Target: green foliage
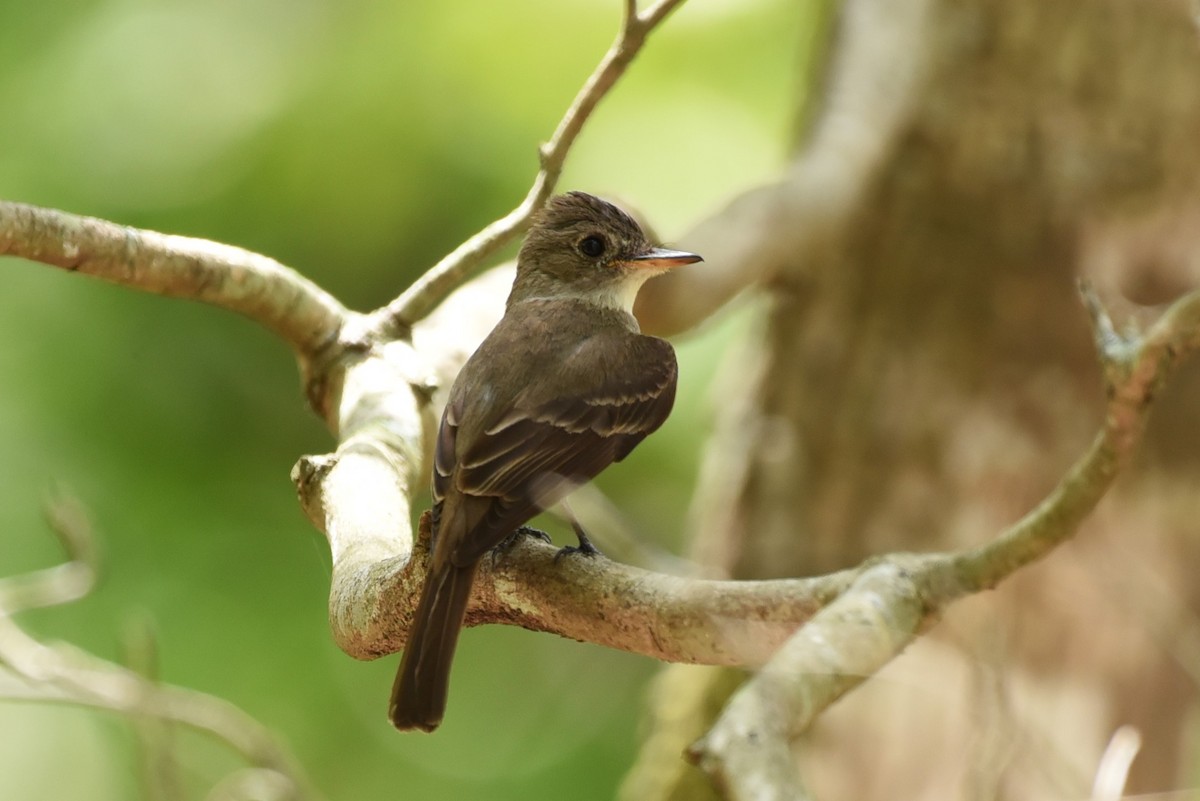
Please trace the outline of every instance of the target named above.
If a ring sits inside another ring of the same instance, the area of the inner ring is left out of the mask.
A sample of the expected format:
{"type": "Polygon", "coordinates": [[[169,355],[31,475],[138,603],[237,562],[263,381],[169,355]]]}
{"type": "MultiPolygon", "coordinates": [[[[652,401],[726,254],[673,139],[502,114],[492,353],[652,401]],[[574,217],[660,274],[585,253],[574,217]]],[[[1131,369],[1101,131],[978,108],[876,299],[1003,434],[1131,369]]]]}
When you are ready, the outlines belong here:
{"type": "MultiPolygon", "coordinates": [[[[100,589],[83,602],[22,617],[36,632],[115,658],[124,621],[143,613],[156,621],[164,680],[224,696],[282,734],[330,798],[610,798],[635,748],[641,681],[654,667],[644,660],[516,630],[473,630],[464,634],[448,719],[436,736],[398,735],[383,714],[396,659],[356,664],[333,646],[325,621],[328,551],[299,511],[287,473],[299,454],[329,450],[329,437],[304,406],[289,352],[252,324],[207,307],[148,296],[7,258],[0,265],[0,574],[53,564],[61,558],[37,511],[47,486],[61,480],[89,505],[102,536],[105,571],[100,589]]],[[[536,168],[536,151],[616,32],[620,4],[614,0],[433,3],[253,0],[9,3],[0,7],[0,196],[145,227],[234,243],[272,255],[308,275],[358,309],[383,304],[455,244],[521,199],[536,168]]],[[[801,10],[779,0],[695,0],[668,21],[583,133],[560,186],[614,194],[640,207],[668,239],[734,192],[768,178],[785,157],[801,10]]],[[[6,704],[0,712],[0,797],[13,801],[126,799],[136,792],[132,736],[113,717],[72,709],[6,704]]],[[[637,528],[675,549],[709,414],[703,389],[731,328],[720,324],[683,346],[681,397],[674,420],[602,484],[637,528]]],[[[186,772],[202,788],[230,767],[227,757],[182,738],[186,772]]]]}

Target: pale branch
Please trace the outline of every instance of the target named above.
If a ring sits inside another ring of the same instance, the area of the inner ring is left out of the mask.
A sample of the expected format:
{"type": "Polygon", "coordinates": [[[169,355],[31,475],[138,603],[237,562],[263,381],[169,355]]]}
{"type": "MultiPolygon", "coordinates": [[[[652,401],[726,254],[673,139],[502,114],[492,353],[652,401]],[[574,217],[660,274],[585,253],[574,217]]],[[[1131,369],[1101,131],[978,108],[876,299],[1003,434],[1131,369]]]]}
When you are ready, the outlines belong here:
{"type": "MultiPolygon", "coordinates": [[[[440,403],[428,401],[434,387],[447,387],[461,365],[500,314],[511,272],[502,266],[464,285],[412,330],[412,345],[402,341],[370,345],[342,361],[338,387],[328,393],[338,401],[328,417],[342,444],[334,454],[302,458],[293,473],[304,510],[329,539],[334,564],[330,600],[330,618],[335,639],[345,652],[359,658],[373,658],[402,649],[424,571],[423,559],[414,559],[409,524],[413,497],[424,474],[440,403]]],[[[521,544],[481,568],[469,615],[469,623],[498,622],[516,624],[672,661],[755,666],[761,663],[803,621],[845,588],[853,572],[820,579],[756,583],[699,582],[645,571],[604,560],[554,560],[554,549],[532,542],[521,544]]],[[[355,339],[348,329],[342,339],[355,339]]]]}
{"type": "Polygon", "coordinates": [[[1091,316],[1108,395],[1104,425],[1085,454],[1037,507],[984,546],[959,553],[887,556],[865,570],[850,589],[798,630],[755,677],[738,690],[709,732],[694,744],[688,753],[732,799],[802,797],[788,740],[806,729],[824,709],[883,667],[959,598],[988,589],[1068,540],[1105,493],[1142,438],[1151,401],[1181,359],[1200,348],[1200,291],[1193,291],[1173,304],[1145,335],[1118,335],[1094,292],[1085,284],[1080,291],[1091,316]],[[763,794],[766,785],[779,788],[778,794],[763,794]]]}
{"type": "MultiPolygon", "coordinates": [[[[478,331],[433,345],[419,358],[404,341],[387,342],[382,333],[408,327],[427,313],[468,270],[518,232],[553,190],[565,159],[583,125],[638,53],[648,36],[682,0],[661,0],[641,12],[633,0],[625,0],[625,19],[618,37],[577,96],[541,153],[541,168],[524,204],[457,250],[389,306],[367,317],[350,313],[323,290],[269,258],[216,243],[134,229],[99,220],[0,201],[0,253],[20,256],[152,292],[203,301],[242,313],[279,334],[299,352],[314,386],[310,394],[341,442],[336,455],[303,460],[294,473],[309,514],[330,539],[335,568],[332,610],[336,632],[357,632],[376,615],[393,620],[395,605],[366,602],[369,593],[382,600],[389,582],[379,578],[404,574],[412,549],[406,521],[432,426],[428,396],[433,383],[446,383],[477,338],[478,331]]],[[[785,596],[796,602],[778,622],[791,626],[814,610],[808,585],[763,593],[746,585],[729,594],[717,593],[713,607],[696,609],[698,616],[775,619],[753,603],[779,605],[785,596]]],[[[684,644],[671,644],[659,623],[646,625],[647,640],[626,646],[669,659],[745,664],[762,658],[734,653],[725,645],[692,654],[684,644]]],[[[645,574],[624,576],[612,565],[615,583],[644,586],[649,597],[664,592],[683,611],[687,585],[659,586],[645,574]]],[[[522,618],[523,624],[576,637],[575,625],[595,626],[587,617],[555,623],[535,615],[522,618]]],[[[498,613],[512,617],[504,593],[496,593],[498,613]]],[[[359,653],[377,653],[381,648],[369,636],[367,648],[349,647],[359,653]]],[[[446,339],[450,326],[438,325],[429,340],[446,339]]],[[[520,607],[531,600],[518,594],[507,600],[520,607]]],[[[622,647],[623,634],[606,634],[615,647],[622,647]]],[[[383,634],[395,644],[401,637],[394,631],[383,634]]],[[[337,637],[345,646],[358,635],[337,637]]],[[[778,641],[778,630],[766,640],[778,641]]]]}
{"type": "MultiPolygon", "coordinates": [[[[408,588],[395,577],[408,577],[412,545],[409,522],[411,506],[436,421],[431,396],[438,385],[445,386],[486,331],[451,320],[432,327],[418,322],[473,266],[521,230],[553,190],[565,159],[584,123],[639,52],[647,37],[682,0],[661,0],[642,11],[627,0],[622,30],[541,151],[541,168],[525,202],[509,216],[464,245],[389,306],[368,316],[349,312],[320,288],[266,257],[214,243],[128,228],[117,224],[19,204],[0,202],[0,253],[19,256],[160,294],[204,301],[246,314],[280,335],[299,352],[311,402],[340,441],[333,455],[303,458],[293,472],[306,512],[329,539],[334,562],[331,614],[335,636],[348,652],[363,655],[394,649],[403,638],[387,621],[396,619],[396,591],[408,588]],[[380,617],[390,644],[381,645],[368,635],[380,617]],[[410,328],[425,352],[418,352],[402,337],[410,328]],[[355,644],[367,630],[366,646],[355,644]]],[[[692,659],[680,645],[633,645],[668,658],[692,659]]],[[[574,636],[572,627],[538,622],[535,615],[526,623],[574,636]]],[[[715,651],[708,658],[722,663],[743,658],[715,651]]],[[[489,286],[487,307],[493,309],[496,292],[489,286]]],[[[622,636],[609,634],[618,648],[622,636]]]]}
{"type": "MultiPolygon", "coordinates": [[[[131,717],[129,721],[137,746],[138,773],[143,797],[148,801],[172,801],[183,796],[183,782],[175,726],[159,719],[139,715],[131,717]]],[[[126,626],[121,638],[122,663],[151,683],[159,683],[159,655],[158,640],[149,618],[139,616],[126,626]]]]}
{"type": "MultiPolygon", "coordinates": [[[[690,579],[650,572],[603,558],[558,557],[557,548],[529,538],[483,562],[476,580],[466,624],[505,623],[669,661],[706,664],[755,666],[763,663],[797,626],[846,589],[857,573],[846,571],[819,578],[747,582],[690,579]]],[[[398,535],[382,540],[374,519],[403,503],[403,493],[385,484],[392,469],[375,454],[352,453],[302,461],[296,476],[303,504],[318,525],[333,526],[342,536],[331,536],[331,542],[352,542],[336,554],[330,614],[337,644],[350,655],[367,660],[402,650],[425,571],[429,533],[427,513],[422,519],[415,559],[402,552],[406,538],[400,525],[392,526],[398,535]]]]}
{"type": "Polygon", "coordinates": [[[708,773],[727,798],[737,801],[805,799],[790,743],[791,737],[806,729],[829,704],[869,678],[912,640],[925,615],[921,589],[899,560],[880,563],[864,572],[845,594],[811,618],[749,682],[736,692],[713,727],[688,752],[689,757],[708,773]]]}
{"type": "Polygon", "coordinates": [[[535,540],[529,540],[486,565],[476,598],[481,602],[468,616],[468,623],[503,622],[671,662],[713,665],[753,667],[763,665],[796,628],[840,594],[852,582],[857,571],[849,570],[822,577],[741,582],[680,577],[646,570],[602,558],[559,557],[557,548],[535,540]]]}
{"type": "Polygon", "coordinates": [[[1143,433],[1151,402],[1160,388],[1184,357],[1200,348],[1200,292],[1192,292],[1173,303],[1145,334],[1118,335],[1090,285],[1081,284],[1080,293],[1091,316],[1093,333],[1105,379],[1108,397],[1104,424],[1087,451],[1042,504],[992,542],[956,557],[957,571],[969,592],[990,588],[1022,566],[1041,558],[1071,536],[1082,519],[1093,509],[1132,454],[1143,433]]]}
{"type": "Polygon", "coordinates": [[[68,561],[54,568],[0,579],[0,700],[56,702],[114,712],[128,717],[147,718],[196,730],[223,742],[259,770],[270,773],[287,792],[276,797],[300,800],[315,797],[299,765],[268,729],[234,705],[213,696],[152,681],[135,671],[64,644],[48,645],[31,636],[12,619],[16,613],[39,606],[67,603],[86,595],[94,583],[97,568],[95,540],[80,505],[67,499],[56,499],[48,507],[49,522],[66,550],[68,561]]]}
{"type": "Polygon", "coordinates": [[[1130,768],[1142,746],[1142,735],[1137,729],[1129,725],[1122,725],[1114,731],[1101,757],[1093,781],[1091,801],[1119,801],[1127,797],[1126,790],[1130,768]]]}
{"type": "Polygon", "coordinates": [[[9,616],[16,612],[64,604],[83,598],[93,589],[98,571],[99,559],[87,514],[80,503],[71,496],[61,491],[56,491],[44,502],[43,511],[50,528],[70,558],[67,562],[48,568],[0,579],[0,617],[9,616]]]}
{"type": "Polygon", "coordinates": [[[533,216],[554,192],[566,158],[578,135],[596,107],[616,83],[639,52],[648,36],[683,0],[661,0],[640,13],[635,0],[626,0],[623,23],[615,40],[584,84],[563,116],[551,137],[539,150],[540,168],[527,195],[517,207],[469,238],[443,258],[388,305],[373,313],[374,330],[388,337],[405,331],[425,316],[468,275],[527,228],[533,216]]]}
{"type": "Polygon", "coordinates": [[[240,313],[277,334],[306,361],[335,340],[348,312],[334,297],[312,282],[274,260],[239,248],[204,240],[137,229],[102,220],[13,202],[0,201],[0,255],[17,256],[156,294],[199,301],[240,313]]]}

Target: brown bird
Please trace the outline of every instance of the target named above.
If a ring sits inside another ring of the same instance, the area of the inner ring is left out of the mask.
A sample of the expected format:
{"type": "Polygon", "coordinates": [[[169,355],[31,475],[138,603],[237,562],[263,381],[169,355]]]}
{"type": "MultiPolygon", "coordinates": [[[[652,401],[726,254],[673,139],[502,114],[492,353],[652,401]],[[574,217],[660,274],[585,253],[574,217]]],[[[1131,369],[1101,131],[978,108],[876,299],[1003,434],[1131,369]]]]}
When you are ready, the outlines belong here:
{"type": "MultiPolygon", "coordinates": [[[[444,716],[451,663],[476,571],[481,558],[541,511],[625,456],[668,418],[676,394],[677,366],[673,348],[664,340],[642,334],[630,308],[643,281],[676,265],[700,262],[699,255],[652,246],[637,223],[618,207],[580,191],[553,198],[535,220],[518,256],[517,272],[503,318],[469,359],[452,386],[436,442],[432,488],[433,555],[391,698],[389,715],[396,729],[434,731],[444,716]]],[[[578,526],[581,552],[596,553],[578,526]]]]}

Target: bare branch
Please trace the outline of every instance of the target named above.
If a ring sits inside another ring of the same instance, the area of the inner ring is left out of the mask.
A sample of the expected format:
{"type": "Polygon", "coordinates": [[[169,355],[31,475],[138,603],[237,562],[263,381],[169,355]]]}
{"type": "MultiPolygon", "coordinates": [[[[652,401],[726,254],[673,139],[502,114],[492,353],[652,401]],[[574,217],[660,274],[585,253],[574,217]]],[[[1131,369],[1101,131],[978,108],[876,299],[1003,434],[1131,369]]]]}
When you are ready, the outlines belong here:
{"type": "Polygon", "coordinates": [[[468,623],[503,622],[672,662],[751,667],[762,666],[801,624],[845,590],[858,574],[854,569],[816,578],[752,581],[736,581],[687,578],[657,573],[604,559],[560,559],[554,546],[530,540],[480,571],[478,608],[468,613],[468,623]]]}
{"type": "Polygon", "coordinates": [[[788,779],[796,769],[787,741],[808,726],[825,708],[884,666],[959,597],[992,587],[1066,541],[1098,502],[1140,441],[1153,396],[1184,356],[1200,348],[1200,290],[1190,293],[1171,306],[1144,337],[1119,338],[1090,286],[1080,289],[1093,321],[1100,358],[1109,382],[1106,422],[1088,450],[1040,505],[986,546],[956,554],[918,556],[892,555],[862,574],[849,591],[803,626],[757,675],[737,692],[711,730],[692,747],[690,755],[733,798],[802,797],[797,785],[788,779]],[[782,789],[780,795],[762,795],[766,784],[782,789]]]}
{"type": "Polygon", "coordinates": [[[344,307],[323,289],[273,259],[235,247],[208,241],[131,228],[102,220],[0,200],[0,255],[12,255],[90,275],[110,282],[166,296],[196,300],[234,311],[254,320],[284,339],[303,358],[309,358],[335,339],[347,313],[344,307]]]}
{"type": "Polygon", "coordinates": [[[901,564],[888,561],[866,571],[843,596],[820,612],[777,652],[768,664],[734,696],[712,729],[689,750],[689,756],[714,779],[728,800],[806,799],[789,742],[792,736],[806,729],[825,708],[869,677],[906,646],[925,617],[921,589],[901,564]]]}
{"type": "MultiPolygon", "coordinates": [[[[555,559],[559,551],[543,542],[525,541],[480,566],[466,625],[502,623],[585,641],[666,661],[718,665],[756,666],[764,663],[799,626],[851,584],[857,571],[845,571],[820,578],[742,582],[690,579],[655,573],[601,558],[555,559]]],[[[353,657],[369,659],[402,650],[425,569],[429,534],[427,513],[423,518],[414,559],[389,553],[390,544],[367,538],[335,560],[330,617],[339,646],[353,657]]],[[[350,482],[382,469],[358,463],[336,480],[350,482]]],[[[343,490],[328,488],[321,477],[309,489],[348,499],[343,490]]],[[[326,521],[338,520],[326,510],[326,521]]]]}
{"type": "Polygon", "coordinates": [[[534,213],[541,208],[554,191],[568,153],[580,131],[600,101],[604,98],[637,55],[649,34],[683,0],[662,0],[641,14],[637,13],[635,0],[625,0],[625,20],[616,39],[587,80],[562,118],[549,141],[539,149],[540,168],[527,195],[518,206],[471,237],[442,259],[393,301],[373,315],[374,329],[385,334],[406,330],[426,315],[469,274],[528,227],[534,213]]]}
{"type": "Polygon", "coordinates": [[[1116,332],[1090,286],[1084,285],[1080,292],[1089,311],[1107,385],[1108,399],[1105,423],[1088,450],[1070,470],[1051,494],[1035,509],[989,544],[957,556],[957,570],[966,590],[975,591],[993,586],[1021,567],[1046,555],[1069,537],[1105,494],[1141,439],[1152,398],[1184,356],[1200,347],[1200,291],[1192,292],[1172,304],[1144,337],[1121,338],[1116,332]]]}
{"type": "Polygon", "coordinates": [[[25,610],[69,603],[87,595],[94,586],[98,569],[98,558],[91,525],[83,506],[72,496],[59,489],[44,503],[44,514],[51,529],[69,557],[67,562],[50,568],[0,579],[0,616],[9,615],[25,610]]]}
{"type": "Polygon", "coordinates": [[[1142,746],[1142,735],[1136,728],[1124,724],[1114,732],[1099,762],[1093,784],[1091,801],[1118,801],[1126,796],[1125,790],[1131,766],[1142,746]]]}
{"type": "Polygon", "coordinates": [[[66,703],[185,726],[210,735],[229,745],[251,764],[278,777],[289,789],[278,798],[301,799],[314,797],[300,767],[268,729],[235,706],[219,698],[151,681],[137,672],[66,645],[49,646],[28,635],[11,616],[21,609],[49,603],[61,603],[81,597],[90,588],[95,571],[95,549],[92,535],[78,505],[62,500],[50,507],[55,528],[68,551],[68,563],[31,574],[0,579],[0,699],[66,703]]]}

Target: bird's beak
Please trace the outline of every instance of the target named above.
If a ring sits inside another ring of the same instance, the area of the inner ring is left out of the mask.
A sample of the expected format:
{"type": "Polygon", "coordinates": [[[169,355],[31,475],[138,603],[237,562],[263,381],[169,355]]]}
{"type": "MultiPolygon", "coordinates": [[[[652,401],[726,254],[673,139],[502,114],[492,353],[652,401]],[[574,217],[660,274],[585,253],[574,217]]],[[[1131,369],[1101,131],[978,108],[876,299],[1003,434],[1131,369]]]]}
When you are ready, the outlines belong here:
{"type": "Polygon", "coordinates": [[[664,270],[683,265],[699,262],[703,260],[701,256],[690,252],[655,247],[639,255],[629,259],[629,263],[634,267],[664,270]]]}

